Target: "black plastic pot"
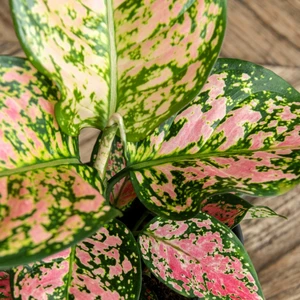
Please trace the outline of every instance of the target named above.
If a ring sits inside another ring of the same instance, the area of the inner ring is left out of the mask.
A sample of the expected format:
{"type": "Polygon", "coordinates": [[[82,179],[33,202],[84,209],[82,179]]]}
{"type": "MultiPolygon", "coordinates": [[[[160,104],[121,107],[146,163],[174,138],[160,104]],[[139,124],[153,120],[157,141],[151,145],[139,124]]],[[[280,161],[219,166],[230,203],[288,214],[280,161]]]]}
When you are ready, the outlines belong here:
{"type": "Polygon", "coordinates": [[[244,239],[242,231],[240,224],[239,224],[232,229],[232,230],[234,233],[242,243],[243,245],[244,243],[244,239]]]}

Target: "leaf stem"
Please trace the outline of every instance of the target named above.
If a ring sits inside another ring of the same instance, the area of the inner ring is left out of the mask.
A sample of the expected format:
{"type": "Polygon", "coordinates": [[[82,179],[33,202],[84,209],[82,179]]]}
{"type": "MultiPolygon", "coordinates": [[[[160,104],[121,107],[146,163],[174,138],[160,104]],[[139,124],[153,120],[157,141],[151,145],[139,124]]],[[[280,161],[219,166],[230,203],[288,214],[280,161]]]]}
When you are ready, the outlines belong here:
{"type": "Polygon", "coordinates": [[[142,231],[131,231],[134,237],[138,236],[141,232],[142,231]]]}
{"type": "Polygon", "coordinates": [[[144,221],[151,213],[149,211],[145,211],[143,214],[134,226],[132,230],[132,232],[138,232],[138,229],[144,221]]]}
{"type": "Polygon", "coordinates": [[[69,288],[71,284],[72,277],[73,265],[75,257],[75,251],[76,245],[75,245],[71,247],[71,251],[69,257],[69,268],[67,276],[67,281],[66,296],[66,300],[70,299],[69,298],[69,288]]]}
{"type": "Polygon", "coordinates": [[[126,168],[119,172],[114,176],[108,180],[107,184],[106,193],[106,199],[110,199],[110,193],[111,193],[114,186],[117,182],[118,182],[124,177],[128,175],[128,169],[126,168]]]}

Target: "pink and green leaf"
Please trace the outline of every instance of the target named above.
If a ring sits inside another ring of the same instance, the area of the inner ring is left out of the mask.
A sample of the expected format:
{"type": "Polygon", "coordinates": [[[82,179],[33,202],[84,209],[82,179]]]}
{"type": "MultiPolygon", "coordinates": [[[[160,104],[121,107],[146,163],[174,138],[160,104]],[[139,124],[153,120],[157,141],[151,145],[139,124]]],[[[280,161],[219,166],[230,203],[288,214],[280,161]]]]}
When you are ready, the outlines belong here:
{"type": "Polygon", "coordinates": [[[0,267],[8,267],[33,261],[64,249],[90,235],[101,226],[117,215],[116,211],[112,209],[101,194],[96,184],[100,185],[96,170],[82,165],[63,165],[63,166],[43,168],[11,175],[0,178],[1,213],[0,251],[0,267]]]}
{"type": "Polygon", "coordinates": [[[54,116],[54,106],[57,100],[58,94],[57,88],[45,76],[40,74],[27,60],[9,57],[0,57],[0,167],[0,176],[13,173],[15,169],[21,169],[25,170],[40,163],[51,162],[51,165],[67,163],[79,163],[77,139],[71,138],[61,132],[54,116]]]}
{"type": "Polygon", "coordinates": [[[128,167],[135,190],[138,196],[147,208],[159,215],[174,219],[184,219],[196,215],[201,206],[201,202],[215,194],[234,192],[258,196],[269,196],[284,193],[300,181],[299,159],[300,155],[300,94],[287,83],[272,72],[254,64],[238,60],[219,59],[206,84],[197,98],[171,120],[171,125],[159,127],[151,136],[136,144],[128,143],[129,157],[128,167]]]}
{"type": "Polygon", "coordinates": [[[4,57],[0,57],[0,201],[0,266],[4,268],[33,261],[59,251],[92,234],[104,223],[108,221],[118,214],[107,202],[101,194],[101,183],[96,170],[80,164],[77,144],[77,140],[69,137],[60,131],[54,116],[54,106],[57,95],[57,89],[26,60],[4,57]]]}
{"type": "Polygon", "coordinates": [[[13,293],[14,299],[61,299],[101,299],[106,300],[121,299],[138,299],[141,287],[141,265],[138,246],[132,234],[121,222],[114,220],[97,231],[97,233],[81,242],[75,246],[33,264],[18,267],[13,269],[13,293]]]}
{"type": "Polygon", "coordinates": [[[41,0],[11,0],[13,17],[20,40],[27,55],[38,69],[46,74],[60,86],[61,98],[56,110],[58,121],[63,130],[72,135],[77,135],[82,127],[96,127],[103,130],[110,116],[116,112],[123,116],[128,140],[140,140],[152,131],[161,123],[183,107],[197,95],[204,84],[218,55],[224,35],[226,23],[226,1],[222,0],[163,1],[157,0],[151,2],[88,0],[83,3],[75,0],[67,1],[41,0]]]}
{"type": "Polygon", "coordinates": [[[10,283],[10,276],[9,272],[4,271],[0,271],[0,299],[12,300],[13,299],[12,297],[10,283]]]}
{"type": "Polygon", "coordinates": [[[147,266],[156,277],[181,295],[188,297],[196,297],[208,299],[244,299],[251,300],[264,298],[261,289],[255,270],[248,255],[240,242],[230,230],[225,225],[208,215],[200,212],[196,217],[185,221],[173,221],[157,217],[151,221],[139,236],[139,243],[143,260],[147,266]]]}
{"type": "Polygon", "coordinates": [[[272,217],[284,217],[279,215],[268,207],[264,206],[255,206],[243,199],[235,195],[231,194],[222,194],[213,196],[201,202],[201,211],[210,215],[217,219],[226,225],[231,228],[235,227],[238,224],[245,218],[247,219],[272,217]]]}

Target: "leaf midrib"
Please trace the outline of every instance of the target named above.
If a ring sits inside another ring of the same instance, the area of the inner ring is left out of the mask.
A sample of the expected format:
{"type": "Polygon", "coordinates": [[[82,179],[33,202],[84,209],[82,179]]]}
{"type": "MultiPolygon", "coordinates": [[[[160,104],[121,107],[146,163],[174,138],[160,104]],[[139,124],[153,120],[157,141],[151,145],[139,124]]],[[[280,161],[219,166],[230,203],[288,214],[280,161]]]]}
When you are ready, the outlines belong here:
{"type": "Polygon", "coordinates": [[[71,252],[69,258],[69,268],[67,276],[66,296],[66,300],[69,300],[70,293],[71,293],[69,289],[71,284],[72,278],[73,269],[73,265],[75,258],[75,251],[76,246],[72,246],[71,248],[71,252]]]}
{"type": "Polygon", "coordinates": [[[110,70],[110,81],[109,104],[109,112],[108,116],[110,117],[116,111],[117,99],[117,55],[116,48],[115,35],[114,20],[113,11],[112,0],[107,0],[107,22],[108,38],[109,48],[110,70]]]}
{"type": "Polygon", "coordinates": [[[196,257],[195,257],[187,252],[181,248],[178,247],[178,246],[171,243],[167,240],[161,237],[159,237],[155,235],[151,232],[147,231],[145,231],[141,234],[144,234],[148,236],[153,238],[154,239],[167,245],[172,247],[173,248],[177,251],[182,253],[190,257],[191,257],[200,264],[201,264],[201,261],[196,257]]]}
{"type": "Polygon", "coordinates": [[[149,167],[160,165],[167,163],[180,161],[185,159],[186,160],[192,160],[196,158],[204,159],[214,157],[221,157],[238,155],[249,154],[257,152],[270,152],[280,150],[294,150],[298,148],[282,147],[278,147],[273,149],[267,149],[249,150],[245,149],[237,151],[216,152],[202,153],[191,154],[187,155],[183,155],[169,156],[164,158],[158,159],[151,159],[146,161],[138,162],[133,162],[131,165],[129,161],[127,166],[115,175],[109,179],[108,184],[107,195],[109,195],[111,191],[113,186],[122,178],[128,175],[129,172],[134,171],[140,170],[149,167]]]}
{"type": "Polygon", "coordinates": [[[11,175],[39,169],[43,169],[49,167],[55,167],[63,165],[76,164],[80,164],[80,163],[79,159],[75,158],[66,158],[62,159],[59,159],[53,160],[46,162],[29,165],[26,166],[13,169],[5,170],[0,172],[0,178],[2,177],[11,175]]]}
{"type": "Polygon", "coordinates": [[[127,169],[132,171],[144,168],[163,164],[171,162],[175,162],[183,160],[192,160],[196,158],[207,159],[205,158],[222,157],[229,157],[237,155],[252,154],[259,152],[272,152],[280,150],[296,150],[296,149],[300,150],[300,148],[294,147],[296,148],[284,147],[278,147],[273,149],[264,149],[252,150],[242,149],[237,151],[215,152],[201,153],[181,155],[167,156],[169,157],[150,159],[145,161],[137,162],[133,162],[132,164],[128,163],[127,169]]]}

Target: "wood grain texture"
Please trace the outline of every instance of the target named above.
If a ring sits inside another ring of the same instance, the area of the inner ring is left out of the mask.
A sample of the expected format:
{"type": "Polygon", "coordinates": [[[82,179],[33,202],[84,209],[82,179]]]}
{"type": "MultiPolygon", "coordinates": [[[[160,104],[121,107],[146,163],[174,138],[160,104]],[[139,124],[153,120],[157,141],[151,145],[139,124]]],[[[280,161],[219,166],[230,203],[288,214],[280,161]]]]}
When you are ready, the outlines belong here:
{"type": "Polygon", "coordinates": [[[266,205],[272,208],[278,213],[287,217],[289,219],[278,218],[247,220],[242,223],[242,227],[245,239],[245,246],[257,270],[265,295],[267,299],[277,300],[286,299],[300,299],[300,219],[299,215],[300,209],[300,203],[299,199],[300,189],[300,185],[286,194],[278,197],[260,198],[254,199],[250,202],[257,205],[266,205]]]}
{"type": "MultiPolygon", "coordinates": [[[[276,73],[284,78],[300,91],[300,0],[228,0],[228,26],[222,54],[223,57],[233,57],[252,61],[256,63],[265,65],[276,73]]],[[[268,205],[279,213],[287,216],[288,220],[278,218],[262,220],[247,220],[242,225],[246,242],[246,247],[256,267],[267,300],[300,300],[300,185],[285,195],[278,197],[251,200],[256,204],[268,205]]],[[[24,56],[14,32],[9,10],[8,0],[0,0],[0,54],[24,56]]],[[[87,129],[80,136],[82,161],[88,161],[93,142],[99,131],[87,129]]]]}
{"type": "Polygon", "coordinates": [[[233,57],[248,60],[260,64],[280,65],[281,66],[300,67],[300,0],[294,0],[228,0],[228,19],[227,34],[222,53],[225,57],[233,57]]]}
{"type": "Polygon", "coordinates": [[[12,20],[11,15],[9,8],[9,1],[7,0],[1,0],[0,13],[0,54],[2,55],[6,55],[23,57],[25,56],[18,41],[17,37],[15,33],[12,20]]]}

